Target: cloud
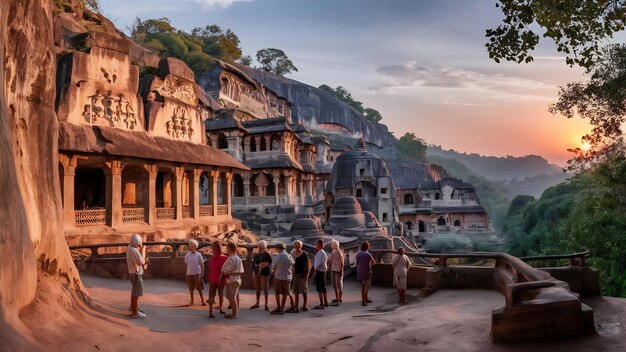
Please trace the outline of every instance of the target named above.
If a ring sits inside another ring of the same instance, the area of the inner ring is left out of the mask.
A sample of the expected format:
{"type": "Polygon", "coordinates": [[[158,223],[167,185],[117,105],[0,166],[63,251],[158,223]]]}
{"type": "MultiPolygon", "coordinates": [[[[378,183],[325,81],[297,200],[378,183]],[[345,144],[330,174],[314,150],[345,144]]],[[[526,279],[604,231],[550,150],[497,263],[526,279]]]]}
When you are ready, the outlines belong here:
{"type": "Polygon", "coordinates": [[[429,87],[429,94],[437,96],[436,102],[444,104],[465,105],[485,105],[495,99],[518,100],[552,100],[554,96],[555,85],[543,81],[521,77],[509,76],[502,74],[487,74],[475,71],[451,67],[440,68],[421,65],[414,60],[405,64],[384,66],[377,69],[381,85],[370,89],[379,93],[392,94],[414,94],[416,90],[423,90],[429,87]]]}
{"type": "Polygon", "coordinates": [[[250,2],[254,0],[196,0],[194,1],[200,4],[205,8],[213,8],[217,7],[222,8],[226,8],[232,5],[236,2],[250,2]]]}

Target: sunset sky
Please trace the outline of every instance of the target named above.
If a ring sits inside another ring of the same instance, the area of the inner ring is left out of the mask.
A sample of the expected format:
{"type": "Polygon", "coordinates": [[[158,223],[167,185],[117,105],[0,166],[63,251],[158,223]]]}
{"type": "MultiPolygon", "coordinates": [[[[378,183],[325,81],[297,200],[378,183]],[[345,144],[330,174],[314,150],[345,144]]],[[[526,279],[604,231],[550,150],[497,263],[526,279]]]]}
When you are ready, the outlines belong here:
{"type": "Polygon", "coordinates": [[[502,17],[493,0],[439,0],[435,1],[399,0],[247,0],[100,0],[103,13],[122,29],[129,27],[136,17],[149,18],[168,17],[177,28],[186,30],[215,23],[225,28],[230,28],[239,36],[244,53],[253,56],[258,49],[272,47],[283,49],[300,70],[288,77],[316,86],[323,84],[345,86],[356,99],[382,112],[383,120],[398,137],[407,132],[413,132],[428,143],[458,150],[498,156],[540,154],[551,162],[562,165],[568,158],[567,147],[580,146],[580,138],[588,129],[587,122],[549,115],[546,107],[556,100],[559,85],[584,78],[581,69],[568,67],[548,40],[542,41],[531,64],[496,63],[488,59],[485,47],[485,30],[498,25],[502,17]]]}

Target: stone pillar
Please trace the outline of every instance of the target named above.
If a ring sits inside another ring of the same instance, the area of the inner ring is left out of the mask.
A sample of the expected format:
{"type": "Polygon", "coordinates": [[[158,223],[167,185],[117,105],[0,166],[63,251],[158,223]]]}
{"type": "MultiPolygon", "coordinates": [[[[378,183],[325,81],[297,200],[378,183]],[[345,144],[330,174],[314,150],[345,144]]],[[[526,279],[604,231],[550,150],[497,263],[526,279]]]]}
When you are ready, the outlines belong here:
{"type": "Polygon", "coordinates": [[[247,154],[251,152],[250,145],[250,136],[246,136],[245,138],[244,136],[244,154],[247,154]]]}
{"type": "Polygon", "coordinates": [[[182,214],[183,200],[182,193],[183,189],[182,184],[185,171],[183,167],[172,167],[172,173],[174,184],[172,195],[174,205],[175,209],[175,219],[179,220],[183,218],[182,214]]]}
{"type": "Polygon", "coordinates": [[[280,174],[273,174],[273,180],[275,192],[275,204],[278,205],[280,204],[279,201],[280,194],[279,189],[280,174]]]}
{"type": "Polygon", "coordinates": [[[125,163],[123,163],[119,160],[113,160],[105,163],[107,167],[105,168],[106,184],[106,223],[108,226],[115,227],[119,226],[123,222],[122,215],[123,212],[122,207],[122,173],[125,163]]]}
{"type": "Polygon", "coordinates": [[[199,187],[200,179],[203,170],[199,169],[194,169],[191,174],[190,187],[191,185],[190,194],[190,201],[191,217],[197,220],[200,216],[200,191],[199,187]]]}
{"type": "Polygon", "coordinates": [[[271,137],[270,135],[263,136],[264,140],[265,138],[266,151],[270,151],[271,149],[271,145],[270,141],[271,137]]]}
{"type": "Polygon", "coordinates": [[[158,172],[158,166],[151,164],[145,164],[144,167],[147,172],[144,176],[146,187],[143,192],[143,201],[145,210],[144,215],[145,222],[151,225],[156,222],[156,179],[158,172]]]}
{"type": "Polygon", "coordinates": [[[62,164],[63,170],[62,174],[60,175],[61,179],[63,198],[63,217],[64,227],[75,227],[75,198],[74,191],[75,187],[74,183],[75,175],[75,171],[77,164],[77,156],[72,157],[60,154],[58,157],[60,163],[62,164]]]}
{"type": "Polygon", "coordinates": [[[262,137],[258,136],[254,136],[256,148],[256,152],[259,152],[260,150],[261,145],[260,144],[260,138],[262,137]]]}
{"type": "Polygon", "coordinates": [[[231,217],[232,211],[232,181],[233,173],[231,172],[226,172],[225,175],[227,191],[226,201],[227,207],[227,215],[231,217]]]}
{"type": "Polygon", "coordinates": [[[245,201],[245,205],[249,205],[250,199],[250,187],[251,183],[250,178],[251,180],[250,173],[248,172],[244,172],[243,175],[244,195],[245,201]]]}
{"type": "Polygon", "coordinates": [[[218,189],[218,181],[220,173],[219,171],[211,171],[210,174],[210,178],[209,178],[211,189],[212,194],[211,195],[212,201],[211,199],[213,211],[213,216],[217,216],[218,201],[218,197],[217,193],[218,189]]]}

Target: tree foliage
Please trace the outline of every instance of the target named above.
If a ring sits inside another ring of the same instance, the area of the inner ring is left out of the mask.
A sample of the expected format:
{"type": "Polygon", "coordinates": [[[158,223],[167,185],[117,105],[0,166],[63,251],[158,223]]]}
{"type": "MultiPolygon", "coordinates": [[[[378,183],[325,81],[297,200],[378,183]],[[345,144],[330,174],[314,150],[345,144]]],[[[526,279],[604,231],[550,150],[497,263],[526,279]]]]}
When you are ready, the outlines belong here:
{"type": "Polygon", "coordinates": [[[183,61],[196,73],[206,72],[211,66],[214,58],[226,61],[233,62],[241,58],[242,53],[239,39],[236,34],[229,29],[225,31],[217,25],[210,25],[203,28],[195,28],[189,33],[179,30],[172,26],[169,18],[164,18],[142,20],[138,18],[131,29],[131,38],[140,45],[157,53],[163,57],[174,57],[183,61]]]}
{"type": "Polygon", "coordinates": [[[590,66],[588,72],[589,80],[585,82],[576,82],[570,83],[560,89],[558,102],[550,106],[551,113],[560,113],[568,118],[579,116],[584,119],[588,119],[592,126],[592,131],[583,137],[583,142],[589,143],[591,150],[576,148],[569,150],[574,153],[574,158],[569,161],[570,169],[586,169],[592,164],[597,163],[616,154],[625,153],[622,126],[625,120],[626,108],[626,44],[615,44],[605,48],[598,60],[590,66]]]}
{"type": "Polygon", "coordinates": [[[378,123],[382,120],[382,116],[380,112],[372,108],[365,108],[364,111],[364,117],[369,121],[373,123],[378,123]]]}
{"type": "Polygon", "coordinates": [[[566,54],[566,63],[570,65],[578,65],[586,68],[590,67],[600,54],[603,40],[624,29],[626,22],[626,0],[578,0],[556,1],[534,0],[499,0],[495,7],[500,8],[504,16],[503,23],[494,29],[487,29],[486,36],[490,39],[486,45],[490,57],[497,62],[504,60],[519,62],[530,62],[534,59],[530,53],[540,41],[540,30],[543,29],[543,37],[552,39],[557,46],[557,50],[566,54]]]}
{"type": "Polygon", "coordinates": [[[427,147],[423,140],[417,138],[415,134],[407,132],[400,138],[398,140],[396,144],[396,149],[406,156],[415,161],[424,162],[426,155],[427,147]]]}
{"type": "Polygon", "coordinates": [[[363,106],[363,103],[354,99],[349,91],[345,88],[341,86],[337,86],[335,89],[327,85],[323,84],[318,88],[332,95],[336,98],[342,101],[356,109],[359,113],[364,114],[365,110],[363,106]]]}
{"type": "Polygon", "coordinates": [[[293,72],[297,72],[298,70],[293,63],[288,57],[283,50],[278,49],[274,48],[266,48],[257,51],[256,56],[257,61],[262,65],[259,68],[267,72],[270,72],[282,76],[293,72]]]}
{"type": "Polygon", "coordinates": [[[525,205],[510,209],[505,226],[508,249],[512,254],[520,256],[529,255],[552,254],[590,250],[589,264],[600,269],[601,284],[604,294],[626,297],[626,157],[622,155],[616,155],[595,164],[585,172],[579,173],[569,182],[547,189],[539,200],[529,202],[525,205]]]}

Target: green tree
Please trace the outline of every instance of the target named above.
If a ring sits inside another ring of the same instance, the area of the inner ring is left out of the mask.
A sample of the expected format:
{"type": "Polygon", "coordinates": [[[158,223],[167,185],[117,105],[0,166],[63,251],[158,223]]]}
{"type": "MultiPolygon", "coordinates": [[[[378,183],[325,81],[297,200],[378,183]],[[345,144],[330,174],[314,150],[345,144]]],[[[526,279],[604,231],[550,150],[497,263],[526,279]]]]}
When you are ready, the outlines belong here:
{"type": "Polygon", "coordinates": [[[566,54],[566,62],[570,65],[579,65],[586,68],[590,67],[600,54],[603,40],[624,29],[626,22],[626,0],[601,1],[593,0],[578,0],[556,1],[534,0],[499,0],[495,7],[500,8],[504,16],[503,23],[494,29],[487,29],[486,36],[490,39],[486,45],[490,57],[497,62],[504,60],[519,62],[531,62],[533,58],[530,52],[534,50],[540,39],[539,32],[543,29],[543,38],[550,38],[556,43],[558,51],[566,54]]]}
{"type": "Polygon", "coordinates": [[[398,140],[396,144],[396,149],[406,156],[413,160],[422,162],[425,160],[427,147],[423,140],[417,138],[415,134],[407,132],[400,138],[398,140]]]}
{"type": "Polygon", "coordinates": [[[356,109],[359,113],[363,114],[365,111],[363,105],[363,103],[354,99],[349,91],[345,88],[341,86],[337,86],[335,89],[327,85],[323,84],[318,88],[330,94],[336,98],[342,101],[356,109]]]}
{"type": "Polygon", "coordinates": [[[203,51],[211,56],[227,62],[234,62],[242,57],[242,51],[240,47],[240,41],[237,35],[230,29],[224,31],[219,25],[209,25],[203,28],[199,27],[195,28],[191,31],[191,37],[201,42],[203,51]]]}
{"type": "Polygon", "coordinates": [[[270,72],[280,76],[294,72],[297,72],[298,70],[293,63],[288,57],[283,50],[278,49],[274,48],[266,48],[257,51],[256,55],[256,59],[261,65],[259,68],[267,72],[270,72]]]}
{"type": "Polygon", "coordinates": [[[369,121],[373,123],[378,123],[382,120],[382,116],[380,112],[374,109],[370,108],[365,108],[364,111],[364,117],[369,121]]]}
{"type": "Polygon", "coordinates": [[[244,55],[246,56],[242,56],[238,61],[238,63],[243,65],[245,66],[252,67],[253,58],[249,55],[244,55]]]}

